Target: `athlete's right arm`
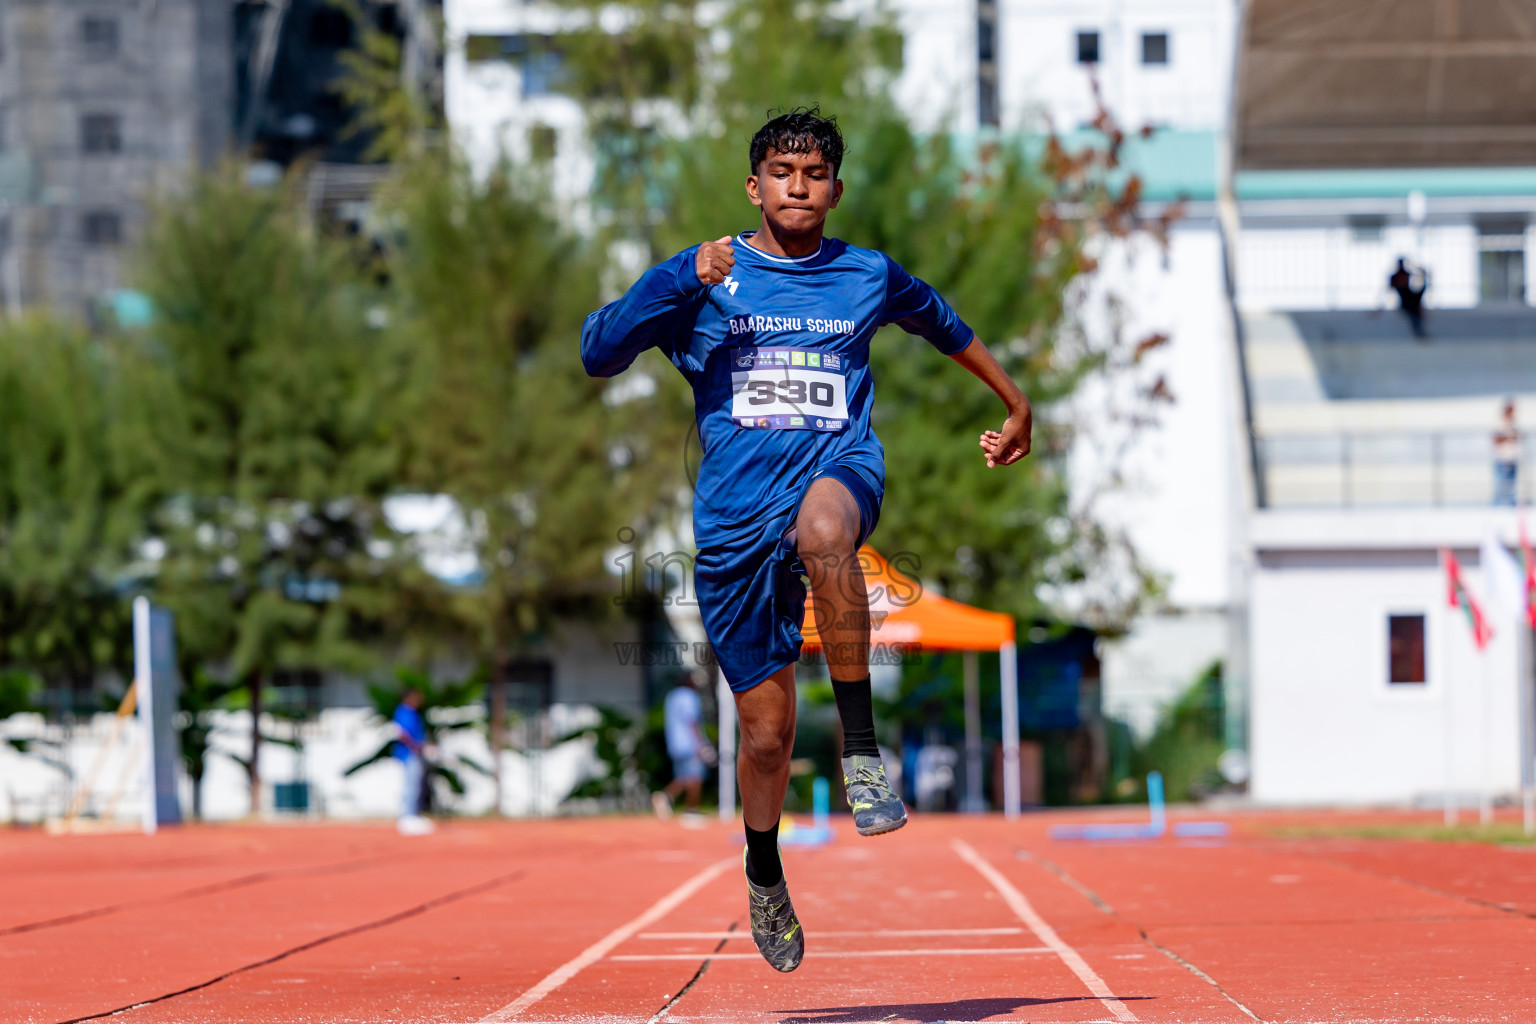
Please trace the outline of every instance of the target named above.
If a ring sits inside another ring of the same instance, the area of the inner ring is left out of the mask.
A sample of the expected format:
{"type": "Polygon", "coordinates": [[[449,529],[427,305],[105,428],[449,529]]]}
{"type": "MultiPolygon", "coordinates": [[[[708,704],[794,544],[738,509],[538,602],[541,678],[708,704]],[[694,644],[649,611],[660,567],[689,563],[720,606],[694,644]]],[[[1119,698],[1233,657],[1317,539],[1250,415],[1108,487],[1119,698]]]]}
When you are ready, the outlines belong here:
{"type": "Polygon", "coordinates": [[[670,341],[690,329],[689,313],[696,313],[709,286],[721,282],[729,273],[732,262],[729,237],[684,251],[647,272],[621,298],[588,315],[582,329],[581,351],[584,368],[593,377],[612,377],[627,368],[647,347],[670,341]]]}

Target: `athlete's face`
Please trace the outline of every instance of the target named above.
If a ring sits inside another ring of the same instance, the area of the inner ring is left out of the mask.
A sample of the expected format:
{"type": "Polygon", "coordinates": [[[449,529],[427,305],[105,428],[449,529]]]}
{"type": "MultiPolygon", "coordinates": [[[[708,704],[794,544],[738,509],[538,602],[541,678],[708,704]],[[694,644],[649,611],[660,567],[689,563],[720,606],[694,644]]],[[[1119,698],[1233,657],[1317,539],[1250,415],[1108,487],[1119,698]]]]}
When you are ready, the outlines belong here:
{"type": "Polygon", "coordinates": [[[746,188],[753,205],[761,207],[766,218],[783,232],[792,235],[810,233],[820,228],[830,210],[838,205],[843,189],[842,182],[835,178],[832,167],[823,158],[819,150],[806,153],[782,153],[770,148],[756,173],[747,178],[746,188]]]}

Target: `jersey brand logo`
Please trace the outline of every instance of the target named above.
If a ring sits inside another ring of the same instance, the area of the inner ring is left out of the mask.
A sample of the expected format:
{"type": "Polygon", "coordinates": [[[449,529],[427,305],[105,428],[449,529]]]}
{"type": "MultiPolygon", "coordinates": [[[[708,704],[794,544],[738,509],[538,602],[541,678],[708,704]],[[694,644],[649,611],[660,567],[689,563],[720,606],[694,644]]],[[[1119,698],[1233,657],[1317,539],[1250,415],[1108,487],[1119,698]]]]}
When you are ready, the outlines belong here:
{"type": "Polygon", "coordinates": [[[722,283],[733,297],[736,293],[740,283],[732,275],[724,278],[722,283]]]}

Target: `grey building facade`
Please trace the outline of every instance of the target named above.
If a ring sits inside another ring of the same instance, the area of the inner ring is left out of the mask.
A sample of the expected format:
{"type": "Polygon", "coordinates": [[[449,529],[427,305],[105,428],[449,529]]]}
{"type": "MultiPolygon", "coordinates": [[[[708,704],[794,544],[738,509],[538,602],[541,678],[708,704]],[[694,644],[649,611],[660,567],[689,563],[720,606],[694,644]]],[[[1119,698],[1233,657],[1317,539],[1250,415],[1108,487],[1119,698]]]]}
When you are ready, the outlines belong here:
{"type": "Polygon", "coordinates": [[[230,148],[234,76],[230,0],[3,0],[0,4],[0,286],[7,311],[39,304],[76,313],[123,287],[133,276],[123,261],[143,227],[151,197],[174,194],[194,170],[214,163],[230,148]]]}

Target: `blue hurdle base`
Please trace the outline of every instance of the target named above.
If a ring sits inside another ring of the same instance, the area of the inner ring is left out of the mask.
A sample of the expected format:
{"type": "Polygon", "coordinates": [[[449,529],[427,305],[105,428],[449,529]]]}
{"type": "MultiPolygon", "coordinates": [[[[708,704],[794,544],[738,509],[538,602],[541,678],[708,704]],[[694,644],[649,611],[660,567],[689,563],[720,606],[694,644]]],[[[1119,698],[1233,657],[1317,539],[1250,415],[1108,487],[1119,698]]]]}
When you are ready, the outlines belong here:
{"type": "MultiPolygon", "coordinates": [[[[1112,823],[1081,825],[1057,825],[1048,829],[1051,839],[1097,841],[1134,841],[1160,838],[1168,832],[1162,775],[1158,771],[1148,772],[1146,781],[1149,801],[1150,821],[1143,823],[1112,823]]],[[[1226,822],[1182,822],[1174,824],[1172,831],[1175,836],[1183,838],[1221,838],[1229,835],[1230,829],[1226,822]]]]}

